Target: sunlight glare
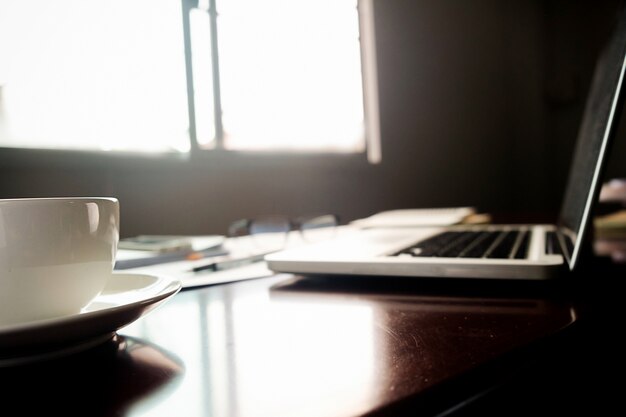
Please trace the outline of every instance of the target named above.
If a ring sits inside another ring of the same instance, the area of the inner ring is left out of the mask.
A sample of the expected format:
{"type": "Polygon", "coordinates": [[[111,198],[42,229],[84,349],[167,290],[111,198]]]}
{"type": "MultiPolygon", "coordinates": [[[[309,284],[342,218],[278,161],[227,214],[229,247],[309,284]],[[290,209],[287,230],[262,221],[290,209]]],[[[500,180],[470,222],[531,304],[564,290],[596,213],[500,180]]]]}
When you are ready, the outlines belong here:
{"type": "Polygon", "coordinates": [[[219,36],[223,118],[226,147],[230,149],[298,149],[344,151],[359,151],[364,150],[363,105],[357,0],[324,0],[313,2],[302,0],[271,0],[260,2],[253,0],[231,0],[219,3],[219,36]]]}
{"type": "Polygon", "coordinates": [[[45,0],[2,0],[0,6],[0,146],[90,149],[102,150],[185,151],[189,149],[188,127],[180,2],[170,0],[56,0],[52,2],[45,0]]]}

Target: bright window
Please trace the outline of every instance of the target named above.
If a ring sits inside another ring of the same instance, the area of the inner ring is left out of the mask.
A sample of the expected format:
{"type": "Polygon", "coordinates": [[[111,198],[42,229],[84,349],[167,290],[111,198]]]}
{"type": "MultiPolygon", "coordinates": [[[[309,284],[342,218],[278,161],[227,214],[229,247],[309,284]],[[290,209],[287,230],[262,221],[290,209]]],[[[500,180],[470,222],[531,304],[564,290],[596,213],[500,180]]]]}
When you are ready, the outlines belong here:
{"type": "Polygon", "coordinates": [[[233,149],[269,148],[356,151],[363,150],[363,106],[357,5],[355,0],[341,1],[337,0],[229,0],[218,3],[218,30],[222,108],[224,132],[224,146],[233,149]]]}
{"type": "Polygon", "coordinates": [[[360,152],[365,150],[364,107],[361,51],[357,0],[28,0],[1,0],[0,5],[0,146],[43,148],[185,152],[191,149],[274,150],[360,152]]]}
{"type": "Polygon", "coordinates": [[[186,151],[189,146],[184,57],[180,18],[181,10],[178,1],[128,0],[1,0],[0,6],[0,145],[17,147],[163,151],[167,150],[186,151]]]}

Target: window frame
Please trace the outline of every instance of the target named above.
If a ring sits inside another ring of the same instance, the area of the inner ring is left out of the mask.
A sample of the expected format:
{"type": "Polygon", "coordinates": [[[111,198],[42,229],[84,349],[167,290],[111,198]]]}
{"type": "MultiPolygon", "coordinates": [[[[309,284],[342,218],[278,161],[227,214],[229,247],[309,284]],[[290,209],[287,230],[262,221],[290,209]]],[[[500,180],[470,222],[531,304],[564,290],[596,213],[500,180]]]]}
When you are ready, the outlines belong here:
{"type": "MultiPolygon", "coordinates": [[[[342,153],[329,151],[282,151],[278,150],[264,151],[247,151],[227,150],[224,145],[224,134],[221,103],[220,59],[219,55],[217,0],[207,0],[209,9],[205,10],[200,7],[201,0],[181,0],[183,25],[183,37],[185,45],[185,63],[187,86],[189,125],[191,153],[223,151],[224,152],[243,152],[264,153],[268,152],[288,155],[304,153],[331,154],[342,153]],[[198,141],[196,127],[196,113],[194,93],[194,82],[191,40],[191,33],[190,16],[193,9],[202,10],[208,14],[211,34],[210,51],[213,80],[213,118],[215,129],[215,147],[211,149],[202,149],[198,141]]],[[[375,41],[374,11],[373,0],[357,0],[357,7],[360,45],[363,103],[365,130],[364,134],[365,148],[364,152],[348,152],[356,154],[365,153],[369,162],[373,164],[381,163],[380,125],[378,97],[377,67],[375,41]]]]}

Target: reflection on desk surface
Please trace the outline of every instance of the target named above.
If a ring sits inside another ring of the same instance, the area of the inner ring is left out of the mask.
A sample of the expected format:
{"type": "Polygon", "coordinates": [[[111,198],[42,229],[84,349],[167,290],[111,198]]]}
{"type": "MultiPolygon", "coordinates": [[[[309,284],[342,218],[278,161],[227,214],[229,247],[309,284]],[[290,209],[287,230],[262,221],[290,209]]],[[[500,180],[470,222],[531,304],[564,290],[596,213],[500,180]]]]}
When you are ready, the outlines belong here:
{"type": "Polygon", "coordinates": [[[175,390],[184,373],[184,365],[177,357],[155,345],[139,339],[117,335],[112,339],[90,350],[73,355],[51,360],[0,369],[0,380],[3,388],[2,407],[6,410],[14,410],[16,415],[82,415],[95,417],[117,415],[122,415],[148,409],[143,402],[156,392],[165,397],[175,390]]]}
{"type": "Polygon", "coordinates": [[[483,364],[547,336],[571,324],[574,319],[570,305],[532,297],[497,298],[465,296],[461,297],[412,293],[388,294],[328,291],[294,290],[292,276],[283,275],[270,278],[210,287],[181,293],[154,313],[122,330],[122,334],[149,340],[178,355],[185,365],[186,372],[177,389],[169,396],[157,400],[147,416],[167,415],[164,410],[186,409],[186,415],[229,416],[327,416],[359,415],[432,388],[445,381],[473,370],[483,364]]]}
{"type": "Polygon", "coordinates": [[[338,297],[345,302],[349,301],[365,303],[369,302],[378,305],[394,305],[413,310],[424,310],[432,312],[451,312],[526,315],[552,314],[556,312],[569,314],[574,321],[576,314],[569,301],[560,304],[557,298],[547,296],[540,291],[532,290],[533,283],[522,282],[513,284],[509,283],[456,280],[437,279],[432,281],[401,277],[383,277],[383,279],[367,277],[307,276],[297,276],[272,286],[271,296],[277,299],[284,297],[298,297],[304,302],[313,295],[323,299],[338,297]]]}

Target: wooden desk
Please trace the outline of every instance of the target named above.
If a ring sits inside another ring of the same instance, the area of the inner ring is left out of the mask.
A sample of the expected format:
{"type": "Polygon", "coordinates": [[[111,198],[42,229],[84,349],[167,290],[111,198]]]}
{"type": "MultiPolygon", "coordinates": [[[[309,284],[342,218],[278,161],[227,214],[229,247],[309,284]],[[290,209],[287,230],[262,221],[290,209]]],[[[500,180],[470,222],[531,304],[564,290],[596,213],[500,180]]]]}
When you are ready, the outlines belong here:
{"type": "MultiPolygon", "coordinates": [[[[0,370],[2,416],[9,407],[15,407],[17,416],[44,412],[48,415],[120,416],[288,416],[425,415],[449,412],[489,415],[521,415],[542,410],[568,410],[557,400],[585,383],[599,389],[604,380],[586,380],[611,349],[592,348],[583,341],[589,336],[610,344],[611,334],[599,334],[603,328],[596,325],[597,310],[579,305],[578,298],[597,300],[602,292],[573,289],[571,285],[537,286],[460,282],[449,283],[378,278],[364,279],[300,278],[283,275],[277,277],[183,291],[153,312],[120,331],[114,340],[85,352],[57,360],[0,370]],[[553,385],[563,379],[571,385],[561,391],[553,385]],[[548,398],[556,399],[556,403],[545,405],[548,398]]],[[[595,270],[605,278],[611,269],[595,270]]]]}

